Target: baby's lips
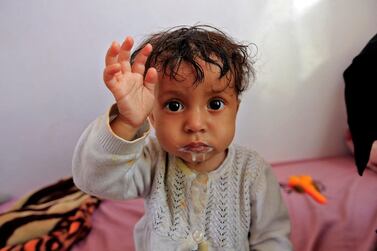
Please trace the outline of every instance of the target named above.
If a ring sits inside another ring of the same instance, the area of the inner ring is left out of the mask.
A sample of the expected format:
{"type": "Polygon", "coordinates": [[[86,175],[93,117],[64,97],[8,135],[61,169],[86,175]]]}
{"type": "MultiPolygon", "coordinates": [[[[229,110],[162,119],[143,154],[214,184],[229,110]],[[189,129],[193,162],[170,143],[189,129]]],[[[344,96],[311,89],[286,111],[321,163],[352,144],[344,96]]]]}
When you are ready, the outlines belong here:
{"type": "Polygon", "coordinates": [[[210,146],[205,144],[189,144],[179,149],[180,151],[185,152],[202,153],[207,153],[213,150],[213,147],[210,146]]]}

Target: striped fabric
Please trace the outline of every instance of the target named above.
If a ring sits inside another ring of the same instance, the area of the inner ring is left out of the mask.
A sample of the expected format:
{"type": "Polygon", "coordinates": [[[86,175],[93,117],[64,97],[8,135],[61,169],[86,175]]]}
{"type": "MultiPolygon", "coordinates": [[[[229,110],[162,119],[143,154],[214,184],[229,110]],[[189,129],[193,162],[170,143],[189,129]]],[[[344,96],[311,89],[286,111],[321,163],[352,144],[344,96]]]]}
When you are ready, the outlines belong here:
{"type": "Polygon", "coordinates": [[[79,190],[73,183],[72,177],[70,177],[36,191],[18,200],[9,211],[0,214],[0,251],[7,251],[62,250],[60,251],[70,250],[74,244],[86,237],[91,228],[91,217],[95,209],[99,206],[100,202],[98,198],[88,195],[79,190]]]}

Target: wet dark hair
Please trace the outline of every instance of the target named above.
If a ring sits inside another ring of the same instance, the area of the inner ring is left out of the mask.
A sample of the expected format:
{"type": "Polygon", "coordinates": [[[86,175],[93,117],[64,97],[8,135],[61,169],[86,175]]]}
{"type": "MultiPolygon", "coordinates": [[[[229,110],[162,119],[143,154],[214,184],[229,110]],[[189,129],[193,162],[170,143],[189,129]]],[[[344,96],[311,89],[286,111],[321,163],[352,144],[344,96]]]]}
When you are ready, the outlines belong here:
{"type": "Polygon", "coordinates": [[[150,43],[153,48],[151,55],[148,58],[145,66],[147,70],[151,65],[164,75],[176,80],[180,82],[181,76],[177,73],[182,62],[187,63],[192,66],[195,74],[193,84],[199,84],[205,78],[203,69],[197,61],[197,59],[201,59],[208,63],[215,65],[219,68],[220,72],[219,79],[225,76],[228,78],[228,86],[234,79],[235,89],[238,96],[249,87],[249,78],[254,76],[254,70],[252,61],[249,52],[249,45],[242,44],[236,42],[222,31],[214,27],[207,25],[197,25],[193,26],[179,26],[157,33],[151,35],[141,43],[137,49],[132,53],[131,60],[131,64],[134,60],[136,55],[146,44],[150,43]]]}

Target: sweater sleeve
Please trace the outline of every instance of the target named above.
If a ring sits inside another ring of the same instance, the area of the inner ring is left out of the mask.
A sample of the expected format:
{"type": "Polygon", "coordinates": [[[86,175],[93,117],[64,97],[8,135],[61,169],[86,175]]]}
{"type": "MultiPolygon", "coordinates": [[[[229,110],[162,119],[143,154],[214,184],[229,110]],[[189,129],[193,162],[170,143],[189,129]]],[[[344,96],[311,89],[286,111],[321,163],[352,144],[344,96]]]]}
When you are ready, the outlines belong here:
{"type": "Polygon", "coordinates": [[[91,123],[84,131],[79,140],[74,151],[72,165],[73,178],[76,186],[85,192],[100,197],[121,200],[147,196],[150,190],[151,183],[153,176],[155,163],[152,156],[158,156],[157,151],[157,146],[150,140],[148,143],[148,136],[150,128],[148,121],[146,121],[137,134],[133,141],[127,141],[119,137],[112,132],[110,125],[110,120],[116,116],[116,108],[113,106],[107,114],[101,116],[91,123]]]}
{"type": "Polygon", "coordinates": [[[262,165],[254,183],[252,191],[251,206],[252,214],[249,242],[251,251],[285,251],[292,250],[292,248],[289,236],[291,227],[288,212],[281,195],[280,191],[280,187],[275,177],[269,164],[264,161],[260,161],[262,165]]]}

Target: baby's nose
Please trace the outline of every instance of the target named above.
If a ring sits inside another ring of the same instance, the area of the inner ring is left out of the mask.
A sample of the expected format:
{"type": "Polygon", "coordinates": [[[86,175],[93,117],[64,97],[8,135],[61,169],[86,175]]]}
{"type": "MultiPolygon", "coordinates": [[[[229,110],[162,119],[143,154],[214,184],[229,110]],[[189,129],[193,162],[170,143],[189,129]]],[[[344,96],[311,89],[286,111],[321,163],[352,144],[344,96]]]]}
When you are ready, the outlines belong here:
{"type": "Polygon", "coordinates": [[[206,116],[205,112],[200,110],[201,109],[196,109],[186,113],[184,128],[185,132],[190,133],[204,132],[207,130],[206,123],[206,116]]]}

